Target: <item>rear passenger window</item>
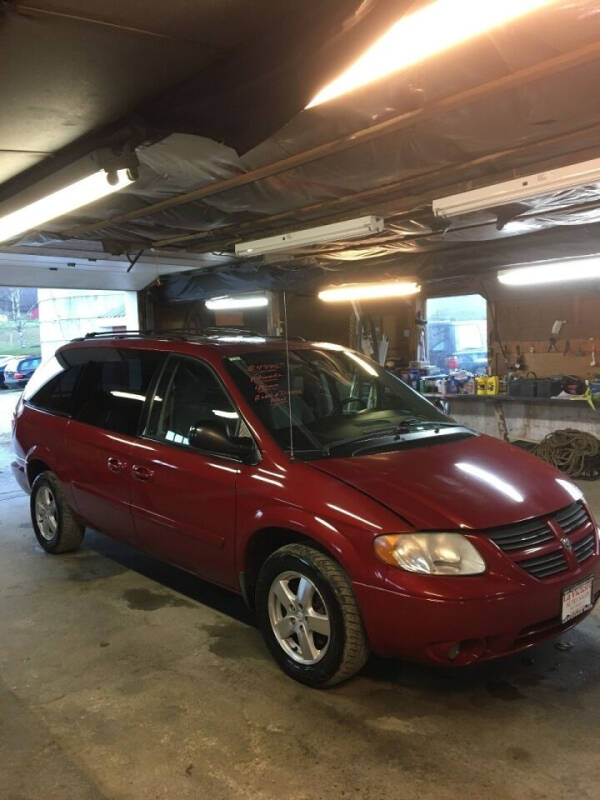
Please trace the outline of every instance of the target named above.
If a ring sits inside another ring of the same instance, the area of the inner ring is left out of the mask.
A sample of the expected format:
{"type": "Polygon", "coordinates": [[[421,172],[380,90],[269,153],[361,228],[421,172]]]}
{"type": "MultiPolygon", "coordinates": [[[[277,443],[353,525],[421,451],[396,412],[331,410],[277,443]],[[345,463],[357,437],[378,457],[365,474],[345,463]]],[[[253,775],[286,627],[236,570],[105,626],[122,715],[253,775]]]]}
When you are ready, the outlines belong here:
{"type": "Polygon", "coordinates": [[[81,365],[66,368],[66,371],[60,373],[53,378],[34,394],[31,401],[35,406],[44,410],[50,411],[61,414],[71,415],[73,409],[75,390],[83,369],[81,365]]]}
{"type": "Polygon", "coordinates": [[[85,365],[80,387],[78,391],[73,416],[79,421],[105,429],[128,435],[137,434],[141,414],[153,376],[162,359],[162,355],[156,352],[139,350],[120,350],[107,348],[102,350],[102,357],[88,361],[85,365]]]}

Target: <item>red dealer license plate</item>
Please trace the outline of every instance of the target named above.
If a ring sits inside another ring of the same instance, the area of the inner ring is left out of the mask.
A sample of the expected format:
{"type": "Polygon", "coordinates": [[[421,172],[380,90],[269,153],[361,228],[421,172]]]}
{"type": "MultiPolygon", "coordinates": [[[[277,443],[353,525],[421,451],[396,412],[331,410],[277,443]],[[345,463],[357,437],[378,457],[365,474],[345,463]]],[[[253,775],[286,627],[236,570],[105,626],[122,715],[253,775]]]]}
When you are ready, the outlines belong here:
{"type": "Polygon", "coordinates": [[[563,591],[562,600],[561,622],[565,623],[590,609],[593,605],[592,598],[593,579],[589,578],[584,581],[563,591]]]}

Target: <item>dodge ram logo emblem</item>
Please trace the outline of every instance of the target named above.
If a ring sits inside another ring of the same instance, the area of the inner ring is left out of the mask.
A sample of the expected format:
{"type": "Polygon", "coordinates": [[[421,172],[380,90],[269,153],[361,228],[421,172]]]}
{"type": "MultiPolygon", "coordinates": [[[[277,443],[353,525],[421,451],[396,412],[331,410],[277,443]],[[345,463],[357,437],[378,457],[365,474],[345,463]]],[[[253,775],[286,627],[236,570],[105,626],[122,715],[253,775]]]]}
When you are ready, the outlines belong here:
{"type": "Polygon", "coordinates": [[[572,545],[570,540],[566,537],[562,537],[560,541],[561,541],[561,543],[568,551],[572,551],[572,545]]]}

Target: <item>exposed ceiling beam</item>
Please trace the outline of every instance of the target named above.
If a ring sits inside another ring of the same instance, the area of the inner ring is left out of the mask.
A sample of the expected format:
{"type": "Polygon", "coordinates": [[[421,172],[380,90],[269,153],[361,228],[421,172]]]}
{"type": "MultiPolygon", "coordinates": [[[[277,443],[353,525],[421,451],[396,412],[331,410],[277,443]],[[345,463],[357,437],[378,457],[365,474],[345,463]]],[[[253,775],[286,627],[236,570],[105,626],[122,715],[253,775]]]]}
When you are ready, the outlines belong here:
{"type": "MultiPolygon", "coordinates": [[[[424,181],[435,179],[446,182],[421,194],[425,202],[429,202],[442,191],[448,193],[447,186],[455,187],[458,181],[465,181],[474,170],[480,167],[501,164],[506,159],[517,156],[530,159],[517,170],[511,169],[507,174],[510,179],[534,168],[541,172],[549,162],[555,165],[557,161],[571,163],[574,156],[578,161],[600,156],[600,145],[591,148],[582,146],[582,137],[600,135],[600,123],[567,133],[535,140],[523,145],[488,154],[459,164],[455,164],[418,174],[407,179],[352,193],[333,200],[321,201],[254,220],[210,231],[170,237],[153,242],[151,246],[156,248],[167,247],[176,243],[197,242],[191,249],[198,253],[227,247],[240,240],[243,235],[248,233],[270,235],[287,232],[307,224],[309,220],[300,221],[298,217],[329,211],[329,216],[319,217],[319,224],[325,224],[336,220],[339,213],[345,208],[347,214],[351,208],[369,201],[389,201],[401,194],[395,214],[416,211],[414,202],[406,208],[407,191],[412,190],[424,181]],[[550,147],[571,144],[580,146],[540,162],[539,153],[550,147]],[[292,219],[292,224],[284,228],[272,226],[292,219]]],[[[476,178],[477,183],[496,182],[503,179],[494,174],[476,178]]]]}
{"type": "Polygon", "coordinates": [[[494,95],[584,64],[600,57],[600,42],[595,42],[582,48],[565,53],[502,77],[459,92],[413,111],[398,115],[379,123],[344,135],[336,139],[250,171],[239,174],[125,213],[116,215],[96,223],[77,226],[60,234],[63,239],[79,237],[99,230],[110,225],[116,225],[143,217],[267,178],[360,145],[389,134],[413,127],[425,121],[463,107],[475,101],[494,95]]]}

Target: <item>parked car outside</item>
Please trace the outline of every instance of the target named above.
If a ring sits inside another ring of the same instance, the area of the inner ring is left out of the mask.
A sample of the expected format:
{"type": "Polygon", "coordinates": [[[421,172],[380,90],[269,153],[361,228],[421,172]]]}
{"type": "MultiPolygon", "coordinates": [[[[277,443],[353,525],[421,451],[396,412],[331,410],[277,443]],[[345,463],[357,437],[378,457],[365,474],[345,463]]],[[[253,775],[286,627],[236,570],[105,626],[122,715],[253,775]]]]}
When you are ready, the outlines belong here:
{"type": "Polygon", "coordinates": [[[4,375],[4,371],[7,364],[11,359],[11,356],[0,356],[0,389],[7,389],[5,382],[4,375]]]}
{"type": "Polygon", "coordinates": [[[354,675],[370,653],[449,665],[464,665],[517,652],[559,634],[585,618],[598,598],[600,571],[597,528],[580,489],[551,466],[517,448],[464,427],[443,414],[404,383],[361,354],[335,344],[283,341],[239,336],[207,338],[92,337],[65,345],[35,374],[15,408],[13,472],[23,489],[31,494],[32,523],[39,544],[51,554],[76,550],[88,526],[128,543],[243,596],[254,609],[269,650],[286,674],[313,687],[331,686],[354,675]]]}
{"type": "Polygon", "coordinates": [[[36,355],[29,355],[12,358],[5,364],[4,371],[4,384],[6,389],[24,388],[27,383],[41,362],[41,357],[36,355]]]}

